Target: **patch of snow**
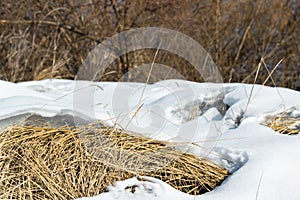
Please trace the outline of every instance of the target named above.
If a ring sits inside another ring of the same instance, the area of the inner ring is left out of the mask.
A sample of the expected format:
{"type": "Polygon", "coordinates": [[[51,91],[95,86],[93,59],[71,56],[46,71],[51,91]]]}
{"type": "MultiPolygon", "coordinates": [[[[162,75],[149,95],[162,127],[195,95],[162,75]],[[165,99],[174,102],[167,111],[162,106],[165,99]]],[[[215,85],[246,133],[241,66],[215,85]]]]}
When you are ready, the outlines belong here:
{"type": "Polygon", "coordinates": [[[108,193],[103,193],[98,196],[87,198],[81,198],[77,200],[112,200],[116,199],[125,200],[139,199],[148,200],[159,200],[182,199],[188,199],[192,200],[193,197],[176,190],[169,185],[157,179],[150,177],[142,177],[143,180],[139,180],[135,177],[133,178],[117,182],[112,186],[108,186],[108,193]]]}
{"type": "MultiPolygon", "coordinates": [[[[168,80],[149,85],[141,83],[119,83],[58,80],[46,80],[26,82],[17,84],[0,81],[0,125],[3,127],[15,121],[21,116],[31,113],[45,117],[54,117],[65,114],[77,116],[82,119],[93,120],[99,119],[109,124],[117,124],[121,127],[157,139],[178,142],[178,149],[206,157],[223,166],[232,173],[223,183],[212,191],[198,196],[190,196],[176,190],[162,181],[148,177],[141,180],[134,178],[115,183],[113,186],[108,187],[108,191],[97,196],[81,199],[99,199],[103,200],[120,199],[143,200],[152,199],[209,200],[272,199],[276,200],[287,199],[298,199],[300,195],[299,185],[300,173],[296,170],[300,163],[299,135],[292,136],[277,134],[271,129],[260,124],[267,115],[277,114],[283,111],[288,112],[291,117],[300,117],[300,93],[289,89],[268,87],[259,85],[198,83],[180,80],[168,80]]],[[[298,127],[299,123],[292,126],[298,127]]]]}

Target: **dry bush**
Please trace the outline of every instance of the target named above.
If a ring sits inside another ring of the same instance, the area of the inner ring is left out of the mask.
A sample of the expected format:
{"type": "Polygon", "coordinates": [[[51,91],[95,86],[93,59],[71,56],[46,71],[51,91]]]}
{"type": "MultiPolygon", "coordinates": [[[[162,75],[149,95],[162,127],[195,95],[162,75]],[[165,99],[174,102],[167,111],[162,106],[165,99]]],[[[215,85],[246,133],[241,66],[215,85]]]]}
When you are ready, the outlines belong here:
{"type": "MultiPolygon", "coordinates": [[[[186,34],[201,44],[212,56],[223,76],[225,82],[238,82],[251,83],[258,64],[262,57],[265,62],[265,67],[260,74],[258,83],[263,83],[268,75],[268,70],[271,71],[281,58],[285,59],[273,75],[273,80],[276,85],[300,90],[300,37],[300,23],[299,0],[254,0],[228,1],[214,0],[195,1],[191,0],[158,0],[150,1],[136,0],[132,1],[98,0],[89,0],[82,2],[74,0],[61,0],[50,2],[44,0],[32,1],[13,1],[3,0],[0,4],[0,51],[1,79],[12,81],[17,81],[50,78],[74,78],[80,65],[90,50],[107,38],[117,33],[134,28],[153,26],[172,29],[186,34]]],[[[148,49],[129,53],[116,59],[100,80],[117,81],[131,69],[153,61],[155,50],[148,49]]],[[[202,78],[187,61],[169,52],[159,51],[156,62],[170,66],[182,74],[187,80],[202,81],[202,78]]],[[[142,82],[146,78],[140,78],[141,74],[136,73],[134,79],[142,82]]],[[[267,84],[272,85],[271,79],[267,84]]]]}
{"type": "Polygon", "coordinates": [[[114,182],[134,177],[147,176],[155,177],[188,194],[197,195],[211,190],[221,183],[229,174],[226,169],[204,158],[199,158],[191,154],[181,152],[173,148],[175,144],[150,139],[135,135],[110,127],[88,126],[77,128],[63,127],[55,128],[35,126],[19,126],[4,129],[0,136],[0,199],[73,199],[85,196],[93,196],[106,191],[107,186],[114,184],[114,182]]]}

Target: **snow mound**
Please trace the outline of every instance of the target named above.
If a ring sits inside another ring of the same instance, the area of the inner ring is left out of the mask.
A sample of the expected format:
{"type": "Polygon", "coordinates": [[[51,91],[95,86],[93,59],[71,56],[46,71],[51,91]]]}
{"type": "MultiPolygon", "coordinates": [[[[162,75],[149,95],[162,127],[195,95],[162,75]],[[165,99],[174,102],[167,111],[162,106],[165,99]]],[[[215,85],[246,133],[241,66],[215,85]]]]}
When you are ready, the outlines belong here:
{"type": "MultiPolygon", "coordinates": [[[[108,192],[101,194],[96,198],[104,200],[121,198],[126,199],[183,199],[219,200],[228,199],[232,200],[249,199],[268,199],[280,200],[285,199],[299,199],[300,192],[298,188],[300,176],[295,167],[300,165],[299,150],[300,134],[292,136],[280,134],[275,134],[274,130],[262,125],[262,119],[266,119],[284,111],[292,118],[300,118],[300,93],[286,88],[275,88],[258,85],[198,83],[180,80],[168,80],[149,85],[141,83],[118,83],[58,80],[44,80],[16,84],[0,81],[0,124],[4,127],[9,121],[25,114],[32,113],[45,117],[52,117],[65,114],[72,115],[89,120],[101,120],[108,124],[116,124],[131,131],[140,133],[147,137],[151,137],[155,139],[177,142],[179,149],[209,158],[222,165],[232,172],[231,176],[218,187],[212,191],[199,196],[190,196],[180,193],[164,183],[154,179],[140,180],[134,179],[126,180],[111,187],[108,192]],[[135,193],[129,192],[134,184],[135,193]]],[[[288,127],[294,130],[300,126],[297,122],[288,127]]]]}

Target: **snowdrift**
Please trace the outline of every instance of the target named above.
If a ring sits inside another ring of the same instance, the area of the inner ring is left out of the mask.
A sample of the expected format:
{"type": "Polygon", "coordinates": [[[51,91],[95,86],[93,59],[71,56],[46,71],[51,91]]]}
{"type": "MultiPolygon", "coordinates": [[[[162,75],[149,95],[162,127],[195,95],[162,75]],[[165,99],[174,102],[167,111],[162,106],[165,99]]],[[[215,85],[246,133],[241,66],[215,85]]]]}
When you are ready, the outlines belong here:
{"type": "MultiPolygon", "coordinates": [[[[9,125],[23,122],[25,118],[38,119],[42,118],[61,125],[65,123],[75,126],[84,125],[96,120],[100,120],[107,125],[114,126],[132,132],[139,133],[144,137],[183,145],[177,145],[175,150],[201,157],[214,162],[226,169],[231,174],[222,184],[213,190],[204,194],[194,196],[182,192],[167,184],[167,179],[161,180],[151,177],[146,177],[123,179],[110,184],[106,192],[99,189],[99,193],[87,193],[90,199],[99,199],[103,200],[112,199],[181,199],[185,200],[194,199],[214,200],[223,199],[297,199],[300,195],[298,187],[299,173],[296,166],[300,166],[299,149],[300,92],[282,88],[274,88],[258,85],[198,83],[180,80],[171,80],[163,81],[150,85],[139,83],[120,83],[56,80],[44,80],[16,84],[0,81],[0,127],[2,131],[9,125]],[[289,118],[289,123],[281,123],[285,129],[278,129],[271,124],[283,118],[289,118]],[[277,134],[279,133],[293,133],[291,134],[277,134]]],[[[75,173],[71,175],[65,174],[73,185],[79,184],[71,178],[79,174],[75,173]]],[[[80,178],[91,180],[91,174],[80,178]]],[[[34,169],[43,162],[36,162],[36,166],[30,166],[34,169]]],[[[2,161],[3,166],[9,162],[2,161]]],[[[4,139],[0,144],[5,145],[4,139]]]]}

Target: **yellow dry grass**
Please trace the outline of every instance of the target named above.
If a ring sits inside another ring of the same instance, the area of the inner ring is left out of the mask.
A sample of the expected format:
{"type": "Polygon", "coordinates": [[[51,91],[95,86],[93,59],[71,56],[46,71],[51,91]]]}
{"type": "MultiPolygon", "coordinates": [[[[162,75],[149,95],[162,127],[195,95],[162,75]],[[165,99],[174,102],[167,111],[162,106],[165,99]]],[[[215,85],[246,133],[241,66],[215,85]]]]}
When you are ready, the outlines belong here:
{"type": "Polygon", "coordinates": [[[293,117],[289,116],[286,112],[282,112],[277,115],[270,117],[267,118],[263,124],[271,128],[275,131],[281,134],[295,135],[300,133],[300,118],[298,117],[293,117]]]}
{"type": "Polygon", "coordinates": [[[199,158],[194,155],[180,152],[174,148],[174,144],[155,140],[131,134],[113,127],[90,125],[77,128],[64,126],[56,128],[41,126],[26,126],[17,125],[4,129],[0,135],[0,199],[73,199],[84,196],[92,196],[106,191],[107,186],[112,185],[115,181],[124,180],[130,177],[151,176],[164,181],[177,189],[192,195],[200,194],[211,190],[221,183],[228,175],[227,170],[204,158],[199,158]]]}

